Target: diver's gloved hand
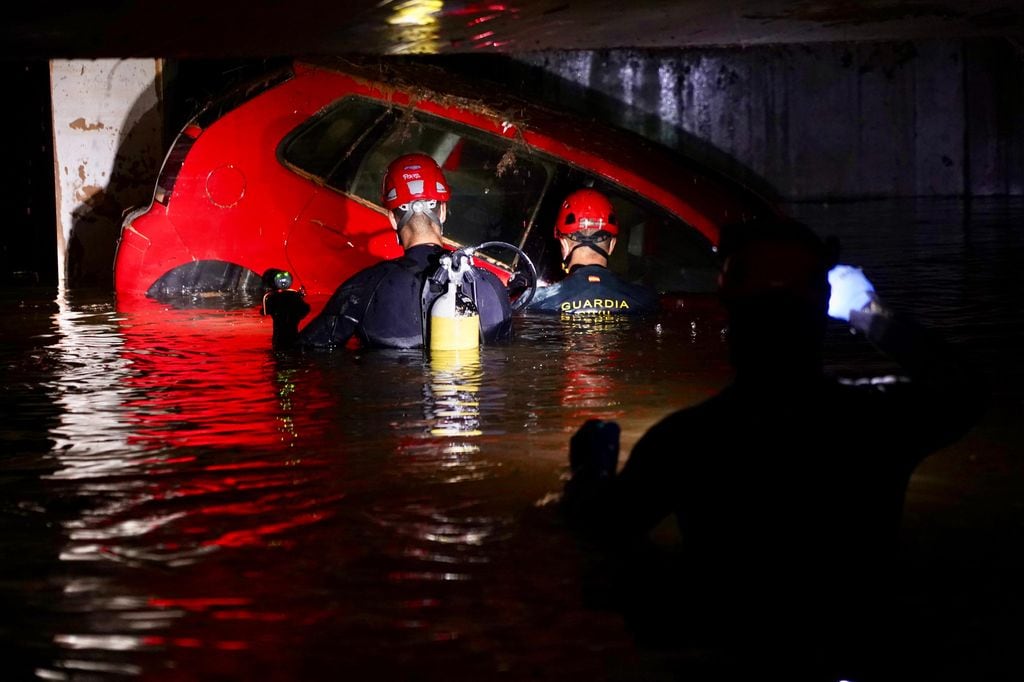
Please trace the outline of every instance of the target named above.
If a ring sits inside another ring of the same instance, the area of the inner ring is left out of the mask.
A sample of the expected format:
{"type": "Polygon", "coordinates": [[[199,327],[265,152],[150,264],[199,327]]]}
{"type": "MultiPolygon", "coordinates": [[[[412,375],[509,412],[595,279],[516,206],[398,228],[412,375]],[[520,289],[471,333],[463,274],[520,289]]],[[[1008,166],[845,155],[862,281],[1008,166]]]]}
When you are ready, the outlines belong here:
{"type": "Polygon", "coordinates": [[[310,307],[303,298],[302,294],[294,290],[278,290],[267,293],[264,299],[263,314],[271,316],[273,321],[273,345],[291,345],[298,339],[298,322],[309,313],[310,307]]]}
{"type": "Polygon", "coordinates": [[[574,481],[612,478],[615,474],[618,462],[620,427],[616,422],[591,419],[585,422],[570,441],[570,467],[574,481]]]}
{"type": "Polygon", "coordinates": [[[833,318],[846,321],[850,321],[850,313],[854,311],[860,311],[870,304],[875,296],[874,287],[859,268],[847,265],[837,265],[828,272],[828,280],[831,287],[831,295],[828,306],[828,315],[833,318]]]}
{"type": "Polygon", "coordinates": [[[618,460],[620,428],[616,422],[591,419],[586,421],[570,440],[570,460],[571,478],[566,482],[561,501],[561,509],[571,524],[580,525],[582,529],[591,528],[596,521],[597,529],[605,526],[607,520],[602,520],[608,510],[602,502],[604,494],[612,483],[616,473],[618,460]]]}

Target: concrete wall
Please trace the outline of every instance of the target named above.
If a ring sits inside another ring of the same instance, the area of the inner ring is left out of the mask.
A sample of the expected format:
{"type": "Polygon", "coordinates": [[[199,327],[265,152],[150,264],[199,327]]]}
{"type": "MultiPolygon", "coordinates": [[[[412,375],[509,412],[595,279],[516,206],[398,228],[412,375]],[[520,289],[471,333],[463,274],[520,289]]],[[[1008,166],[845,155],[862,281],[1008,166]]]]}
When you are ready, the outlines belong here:
{"type": "Polygon", "coordinates": [[[123,215],[126,210],[148,203],[164,152],[162,91],[159,59],[105,59],[101,60],[52,60],[50,66],[55,188],[57,197],[58,278],[71,285],[108,285],[112,283],[114,253],[123,215]]]}
{"type": "Polygon", "coordinates": [[[921,42],[834,44],[658,51],[616,50],[519,54],[512,68],[501,68],[501,77],[538,98],[607,120],[698,157],[789,200],[906,196],[1024,194],[1024,50],[1008,41],[925,41],[921,42]]]}

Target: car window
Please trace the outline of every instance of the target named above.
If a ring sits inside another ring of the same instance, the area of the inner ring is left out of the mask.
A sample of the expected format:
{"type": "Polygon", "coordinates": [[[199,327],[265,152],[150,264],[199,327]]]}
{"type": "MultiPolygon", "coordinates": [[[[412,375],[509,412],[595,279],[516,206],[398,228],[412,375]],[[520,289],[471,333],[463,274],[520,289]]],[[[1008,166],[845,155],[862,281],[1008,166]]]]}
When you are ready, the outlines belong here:
{"type": "MultiPolygon", "coordinates": [[[[509,140],[433,116],[417,113],[415,117],[407,115],[396,121],[393,129],[368,151],[349,181],[349,192],[374,203],[380,203],[381,179],[389,162],[401,154],[419,152],[428,154],[441,166],[450,185],[449,215],[445,227],[445,237],[461,245],[476,245],[489,241],[505,241],[519,246],[526,227],[532,219],[553,165],[518,149],[513,155],[513,143],[509,140]]],[[[510,262],[511,252],[487,252],[500,260],[510,262]]]]}
{"type": "Polygon", "coordinates": [[[697,230],[663,208],[611,182],[564,164],[560,169],[557,183],[552,186],[527,241],[527,251],[535,255],[542,282],[553,283],[565,276],[561,269],[561,252],[552,228],[560,203],[569,193],[584,187],[591,187],[605,194],[613,204],[619,225],[619,235],[608,266],[629,281],[646,285],[661,293],[709,293],[717,289],[718,258],[711,242],[697,230]]]}
{"type": "Polygon", "coordinates": [[[347,97],[336,102],[316,115],[284,141],[280,154],[284,162],[323,180],[330,185],[342,189],[336,182],[342,182],[346,174],[342,171],[352,154],[352,150],[389,116],[389,108],[379,103],[356,97],[347,97]]]}
{"type": "Polygon", "coordinates": [[[660,292],[673,292],[708,293],[716,290],[719,270],[717,256],[710,241],[701,233],[674,215],[655,205],[609,187],[606,191],[616,210],[620,228],[617,244],[608,266],[631,281],[641,282],[660,292]]]}
{"type": "MultiPolygon", "coordinates": [[[[503,241],[518,245],[526,241],[525,228],[531,227],[526,250],[535,260],[543,280],[551,283],[561,277],[559,248],[550,229],[559,203],[570,192],[581,187],[593,187],[607,194],[618,212],[620,235],[608,266],[631,281],[643,283],[661,292],[713,292],[717,285],[718,262],[711,244],[702,234],[675,215],[613,183],[548,156],[534,153],[498,136],[429,114],[399,109],[377,101],[353,96],[339,100],[285,138],[279,155],[286,164],[320,179],[327,185],[379,205],[381,179],[388,163],[399,155],[415,151],[430,154],[444,170],[452,191],[445,237],[460,245],[477,245],[487,241],[503,241]]],[[[486,254],[510,265],[515,257],[512,251],[490,250],[486,254]]]]}

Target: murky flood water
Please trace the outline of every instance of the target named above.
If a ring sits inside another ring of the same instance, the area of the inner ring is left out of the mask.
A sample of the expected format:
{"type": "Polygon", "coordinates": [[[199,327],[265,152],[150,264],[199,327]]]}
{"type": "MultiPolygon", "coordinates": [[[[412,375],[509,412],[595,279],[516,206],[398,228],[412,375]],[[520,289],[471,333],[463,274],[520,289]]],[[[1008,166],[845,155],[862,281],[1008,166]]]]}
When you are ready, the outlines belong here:
{"type": "MultiPolygon", "coordinates": [[[[659,320],[597,332],[547,319],[520,319],[515,343],[485,349],[478,361],[425,361],[420,351],[278,354],[269,350],[269,325],[254,312],[181,311],[78,292],[61,297],[51,290],[13,290],[2,295],[3,432],[0,465],[0,630],[2,679],[341,679],[422,680],[549,679],[688,680],[684,653],[639,642],[582,569],[585,559],[555,513],[571,433],[589,416],[619,420],[625,451],[659,416],[704,399],[728,380],[720,317],[706,300],[659,320]]],[[[789,207],[814,227],[843,238],[846,261],[862,265],[885,298],[958,342],[992,382],[994,403],[968,438],[925,461],[914,477],[907,500],[904,565],[909,657],[918,657],[934,679],[976,679],[1021,668],[1024,447],[1021,350],[1024,339],[1024,201],[932,202],[789,207]]],[[[838,324],[831,333],[831,365],[845,373],[869,373],[887,366],[838,324]]]]}

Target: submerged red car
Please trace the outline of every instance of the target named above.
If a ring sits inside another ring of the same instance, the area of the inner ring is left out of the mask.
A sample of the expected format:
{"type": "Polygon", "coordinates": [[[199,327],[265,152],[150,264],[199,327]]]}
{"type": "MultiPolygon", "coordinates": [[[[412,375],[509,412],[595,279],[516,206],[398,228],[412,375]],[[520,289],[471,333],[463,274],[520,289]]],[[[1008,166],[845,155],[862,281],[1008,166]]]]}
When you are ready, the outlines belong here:
{"type": "MultiPolygon", "coordinates": [[[[296,62],[212,103],[180,132],[164,160],[151,204],[125,217],[114,266],[117,294],[201,302],[241,293],[258,297],[264,292],[263,272],[288,269],[315,309],[343,280],[369,264],[402,253],[380,202],[381,177],[388,162],[404,152],[427,152],[442,166],[453,190],[444,239],[453,248],[497,240],[518,246],[536,263],[541,286],[560,277],[559,254],[551,229],[560,201],[571,191],[588,185],[608,194],[616,208],[620,225],[619,245],[609,265],[630,280],[646,283],[668,297],[714,289],[717,266],[713,248],[721,225],[776,214],[775,206],[755,193],[637,136],[506,96],[460,79],[435,66],[328,59],[296,62]]],[[[498,248],[483,255],[487,265],[507,278],[516,267],[516,251],[498,248]]]]}

